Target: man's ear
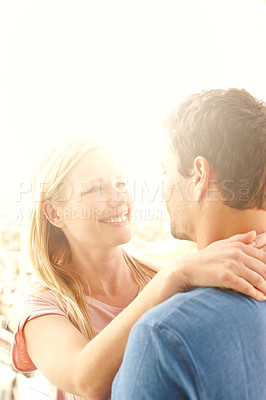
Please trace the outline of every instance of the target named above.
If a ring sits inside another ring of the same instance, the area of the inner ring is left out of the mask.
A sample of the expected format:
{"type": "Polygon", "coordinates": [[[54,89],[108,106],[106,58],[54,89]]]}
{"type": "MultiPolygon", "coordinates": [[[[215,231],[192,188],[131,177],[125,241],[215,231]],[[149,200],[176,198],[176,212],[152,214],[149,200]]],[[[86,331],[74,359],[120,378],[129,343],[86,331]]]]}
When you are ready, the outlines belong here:
{"type": "Polygon", "coordinates": [[[60,214],[59,210],[56,209],[53,203],[49,200],[45,200],[43,203],[42,208],[42,210],[44,214],[51,224],[59,228],[62,228],[63,226],[63,220],[61,215],[60,214]]]}
{"type": "Polygon", "coordinates": [[[194,168],[194,173],[193,177],[194,179],[194,196],[197,201],[201,200],[206,192],[208,191],[209,183],[211,178],[212,170],[210,163],[208,162],[206,158],[202,156],[199,156],[194,159],[193,170],[194,168]]]}

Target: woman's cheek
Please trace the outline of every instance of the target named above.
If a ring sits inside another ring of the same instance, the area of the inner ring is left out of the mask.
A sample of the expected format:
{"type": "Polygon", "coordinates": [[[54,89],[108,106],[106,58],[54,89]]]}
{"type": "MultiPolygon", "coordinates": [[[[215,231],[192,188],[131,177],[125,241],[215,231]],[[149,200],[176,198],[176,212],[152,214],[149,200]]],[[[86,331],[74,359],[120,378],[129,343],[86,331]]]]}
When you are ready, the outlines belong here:
{"type": "Polygon", "coordinates": [[[127,201],[128,215],[128,219],[130,223],[132,211],[134,206],[134,201],[132,197],[128,191],[127,194],[127,201]]]}

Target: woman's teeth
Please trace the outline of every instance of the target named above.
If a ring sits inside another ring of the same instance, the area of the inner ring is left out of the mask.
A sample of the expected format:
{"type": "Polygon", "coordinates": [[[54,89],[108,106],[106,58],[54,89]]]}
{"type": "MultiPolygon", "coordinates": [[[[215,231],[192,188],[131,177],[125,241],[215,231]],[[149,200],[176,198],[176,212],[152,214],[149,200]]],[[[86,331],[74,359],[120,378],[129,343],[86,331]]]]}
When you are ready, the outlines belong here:
{"type": "Polygon", "coordinates": [[[120,223],[126,221],[127,219],[126,215],[123,216],[117,217],[115,217],[111,218],[105,221],[102,222],[109,223],[120,223]]]}

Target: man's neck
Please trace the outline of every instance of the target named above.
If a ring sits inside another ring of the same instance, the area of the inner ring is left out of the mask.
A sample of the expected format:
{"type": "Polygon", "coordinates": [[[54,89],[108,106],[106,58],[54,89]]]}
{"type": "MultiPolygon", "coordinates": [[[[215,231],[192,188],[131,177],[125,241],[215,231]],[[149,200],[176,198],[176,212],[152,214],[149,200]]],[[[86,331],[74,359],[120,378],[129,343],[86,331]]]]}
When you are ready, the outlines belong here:
{"type": "Polygon", "coordinates": [[[225,239],[236,234],[250,232],[248,231],[255,230],[257,234],[258,234],[266,231],[266,211],[253,209],[249,210],[239,210],[231,208],[227,206],[217,207],[213,207],[208,209],[207,212],[202,213],[197,228],[196,236],[198,249],[201,250],[213,242],[219,240],[225,239]]]}

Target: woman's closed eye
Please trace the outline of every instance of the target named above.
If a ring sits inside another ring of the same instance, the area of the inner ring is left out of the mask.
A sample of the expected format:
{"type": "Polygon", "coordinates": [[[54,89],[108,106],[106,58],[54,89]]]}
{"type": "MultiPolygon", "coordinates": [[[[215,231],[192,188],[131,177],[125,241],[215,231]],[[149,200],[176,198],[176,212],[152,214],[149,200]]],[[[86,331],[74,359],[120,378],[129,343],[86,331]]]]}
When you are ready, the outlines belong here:
{"type": "Polygon", "coordinates": [[[98,186],[94,186],[87,190],[83,192],[83,195],[91,193],[95,193],[103,191],[102,190],[102,185],[96,185],[98,186]]]}
{"type": "Polygon", "coordinates": [[[122,189],[126,188],[127,185],[126,182],[121,182],[123,181],[117,183],[117,188],[122,189]]]}
{"type": "MultiPolygon", "coordinates": [[[[104,185],[102,184],[96,184],[91,187],[83,191],[82,195],[97,193],[102,193],[104,189],[104,185]]],[[[121,190],[125,189],[127,185],[126,182],[122,181],[116,183],[116,187],[120,190],[121,190]]]]}

